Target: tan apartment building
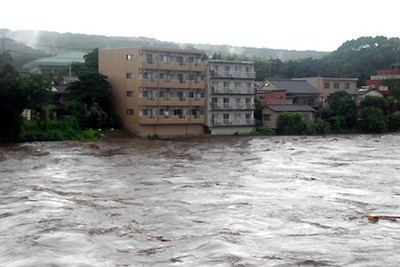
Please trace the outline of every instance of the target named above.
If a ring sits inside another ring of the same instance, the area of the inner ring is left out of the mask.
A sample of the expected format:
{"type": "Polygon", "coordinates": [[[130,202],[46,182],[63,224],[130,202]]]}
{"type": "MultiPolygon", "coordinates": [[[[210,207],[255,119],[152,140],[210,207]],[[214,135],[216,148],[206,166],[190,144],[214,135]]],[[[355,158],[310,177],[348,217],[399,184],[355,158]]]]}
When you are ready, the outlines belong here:
{"type": "Polygon", "coordinates": [[[153,136],[172,137],[202,135],[203,133],[205,103],[204,92],[206,84],[205,79],[206,61],[203,61],[205,52],[197,50],[164,49],[149,47],[134,48],[104,49],[99,50],[99,72],[106,76],[113,89],[115,108],[125,128],[137,135],[143,137],[153,136]]]}
{"type": "Polygon", "coordinates": [[[255,75],[253,62],[241,61],[213,60],[209,60],[207,70],[206,111],[206,120],[205,127],[208,134],[217,135],[241,133],[247,133],[253,130],[255,125],[254,114],[255,105],[254,102],[255,93],[254,82],[255,75]]]}
{"type": "Polygon", "coordinates": [[[316,77],[305,77],[303,78],[295,78],[292,80],[306,80],[310,84],[319,90],[322,94],[322,100],[324,104],[328,100],[329,95],[338,91],[345,91],[349,93],[349,94],[353,94],[357,92],[357,84],[358,78],[338,78],[316,77]]]}

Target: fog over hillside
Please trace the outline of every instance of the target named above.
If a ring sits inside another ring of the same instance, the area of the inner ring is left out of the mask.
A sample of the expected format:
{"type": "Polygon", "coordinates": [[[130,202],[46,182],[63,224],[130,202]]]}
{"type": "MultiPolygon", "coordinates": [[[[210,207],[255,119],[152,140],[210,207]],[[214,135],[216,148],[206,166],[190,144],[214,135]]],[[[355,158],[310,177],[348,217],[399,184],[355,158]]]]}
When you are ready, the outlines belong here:
{"type": "MultiPolygon", "coordinates": [[[[242,47],[228,45],[198,44],[184,44],[172,42],[166,42],[152,38],[142,37],[112,37],[96,35],[65,33],[43,31],[23,30],[13,31],[6,29],[0,29],[0,38],[5,38],[13,40],[18,43],[24,44],[32,48],[49,54],[53,54],[72,51],[76,51],[89,52],[95,48],[111,48],[141,46],[153,46],[167,48],[193,48],[205,51],[207,55],[211,55],[215,53],[243,55],[250,57],[268,58],[285,60],[303,58],[321,58],[329,52],[307,51],[302,51],[264,48],[242,47]]],[[[2,42],[7,46],[8,42],[2,42]]]]}

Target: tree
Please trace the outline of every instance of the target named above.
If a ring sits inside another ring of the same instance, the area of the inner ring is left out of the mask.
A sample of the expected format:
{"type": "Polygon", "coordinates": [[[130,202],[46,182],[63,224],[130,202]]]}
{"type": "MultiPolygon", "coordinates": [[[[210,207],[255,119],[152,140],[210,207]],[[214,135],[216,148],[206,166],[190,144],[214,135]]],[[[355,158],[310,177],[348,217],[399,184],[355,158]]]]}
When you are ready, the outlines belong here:
{"type": "Polygon", "coordinates": [[[331,124],[333,130],[348,130],[354,128],[356,124],[357,120],[357,107],[353,99],[347,92],[343,91],[339,91],[334,93],[330,95],[329,102],[330,117],[329,120],[331,124]]]}
{"type": "Polygon", "coordinates": [[[311,120],[305,118],[301,113],[295,112],[284,112],[279,116],[278,123],[278,133],[284,135],[298,135],[311,134],[315,134],[316,130],[315,125],[311,120]]]}
{"type": "Polygon", "coordinates": [[[80,76],[89,74],[98,73],[98,47],[91,52],[87,54],[84,56],[85,62],[82,63],[78,62],[73,63],[71,67],[72,70],[75,75],[80,76]]]}
{"type": "Polygon", "coordinates": [[[98,73],[92,73],[80,76],[79,77],[79,81],[72,82],[67,87],[69,102],[68,109],[72,115],[76,116],[82,127],[94,127],[97,119],[104,118],[105,114],[112,115],[111,98],[111,87],[105,76],[98,73]],[[94,114],[98,114],[99,116],[94,116],[94,114]]]}
{"type": "Polygon", "coordinates": [[[21,77],[12,64],[5,62],[0,67],[0,120],[1,124],[0,131],[0,141],[16,141],[21,133],[22,121],[22,113],[24,108],[27,104],[27,98],[24,92],[22,85],[21,77]]]}
{"type": "Polygon", "coordinates": [[[46,107],[48,105],[51,98],[52,94],[51,90],[52,86],[50,77],[39,74],[31,74],[28,78],[24,79],[22,84],[23,88],[28,100],[26,108],[30,109],[43,115],[46,107]]]}
{"type": "Polygon", "coordinates": [[[367,107],[375,107],[379,109],[384,113],[382,114],[388,115],[388,110],[389,106],[387,101],[385,98],[378,96],[367,96],[361,100],[360,104],[360,108],[367,107]]]}
{"type": "Polygon", "coordinates": [[[367,106],[360,109],[358,116],[359,120],[358,121],[358,125],[360,129],[364,132],[371,133],[379,133],[386,132],[388,127],[387,117],[383,114],[382,110],[376,107],[371,106],[367,106]]]}

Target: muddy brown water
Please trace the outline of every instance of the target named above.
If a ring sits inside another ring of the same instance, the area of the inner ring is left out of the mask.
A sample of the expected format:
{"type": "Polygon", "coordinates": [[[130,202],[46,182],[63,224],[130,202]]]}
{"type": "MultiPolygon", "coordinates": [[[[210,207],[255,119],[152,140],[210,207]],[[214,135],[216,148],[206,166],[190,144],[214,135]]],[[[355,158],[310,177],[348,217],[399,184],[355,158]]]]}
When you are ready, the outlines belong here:
{"type": "Polygon", "coordinates": [[[400,221],[383,220],[373,223],[367,220],[368,214],[400,215],[400,134],[312,137],[211,137],[174,140],[113,139],[89,142],[39,142],[0,147],[0,266],[400,266],[400,221]]]}

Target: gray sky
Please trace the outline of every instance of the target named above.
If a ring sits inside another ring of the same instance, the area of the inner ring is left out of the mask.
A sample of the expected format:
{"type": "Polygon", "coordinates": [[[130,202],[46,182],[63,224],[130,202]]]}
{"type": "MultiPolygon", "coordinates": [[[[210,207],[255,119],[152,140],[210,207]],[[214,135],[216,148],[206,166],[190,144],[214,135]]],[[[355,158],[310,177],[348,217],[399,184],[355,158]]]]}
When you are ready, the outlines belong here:
{"type": "Polygon", "coordinates": [[[0,17],[0,28],[7,28],[13,30],[41,30],[114,36],[138,37],[142,36],[180,43],[224,44],[235,46],[261,47],[278,49],[301,50],[333,51],[346,41],[365,36],[373,36],[400,37],[400,30],[398,23],[400,4],[399,0],[283,0],[202,0],[198,1],[182,0],[96,0],[70,0],[66,1],[32,0],[9,0],[2,4],[2,13],[0,17]]]}

